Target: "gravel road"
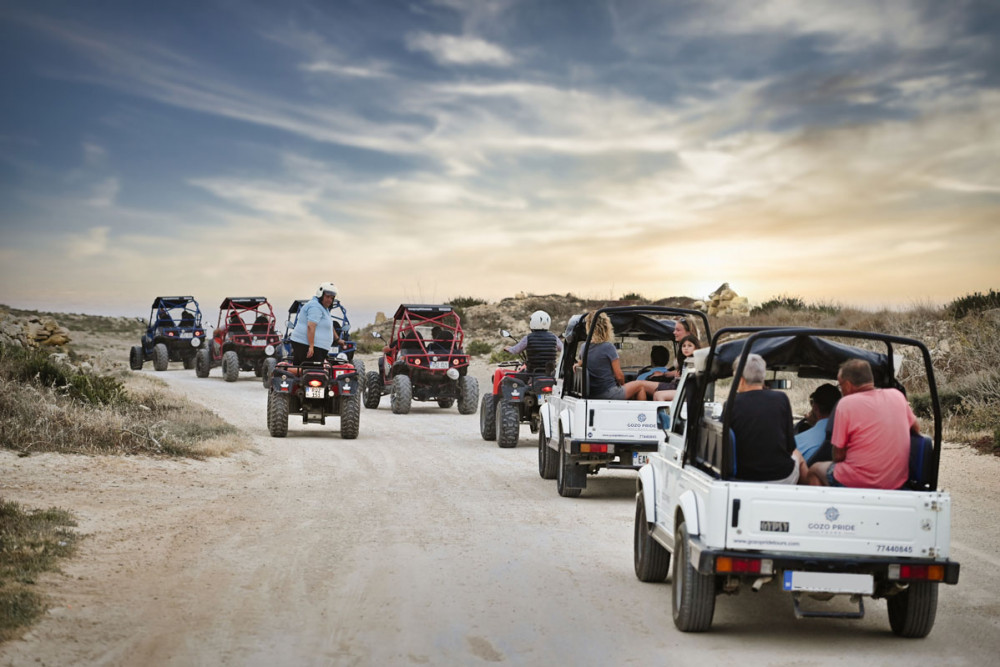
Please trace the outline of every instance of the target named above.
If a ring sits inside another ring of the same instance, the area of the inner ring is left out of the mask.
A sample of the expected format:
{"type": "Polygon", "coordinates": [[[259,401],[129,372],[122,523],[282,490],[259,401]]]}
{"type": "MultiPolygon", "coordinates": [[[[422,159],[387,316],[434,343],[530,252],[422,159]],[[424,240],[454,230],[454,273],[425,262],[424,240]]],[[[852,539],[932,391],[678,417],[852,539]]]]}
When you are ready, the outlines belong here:
{"type": "MultiPolygon", "coordinates": [[[[328,665],[469,665],[499,662],[528,665],[676,665],[685,660],[745,666],[763,664],[994,665],[1000,652],[1000,501],[1000,459],[980,456],[965,447],[949,447],[943,455],[942,482],[953,493],[953,557],[963,563],[960,585],[942,588],[936,627],[926,640],[901,640],[890,634],[884,601],[867,601],[865,620],[795,619],[790,598],[774,589],[719,598],[712,633],[696,635],[676,632],[669,613],[670,584],[638,583],[631,568],[635,473],[602,471],[579,499],[560,499],[553,483],[538,477],[535,441],[523,426],[519,448],[505,451],[479,438],[478,418],[416,402],[410,415],[392,415],[385,396],[378,410],[363,410],[358,440],[340,440],[336,424],[304,426],[293,418],[287,439],[270,439],[265,426],[265,391],[251,373],[226,384],[217,369],[204,380],[172,363],[169,371],[155,375],[249,433],[257,451],[204,461],[41,455],[24,458],[0,451],[0,494],[34,507],[62,506],[76,512],[87,535],[80,556],[46,579],[55,606],[25,638],[0,646],[0,665],[328,665]]],[[[485,388],[490,369],[480,363],[474,370],[485,388]]]]}

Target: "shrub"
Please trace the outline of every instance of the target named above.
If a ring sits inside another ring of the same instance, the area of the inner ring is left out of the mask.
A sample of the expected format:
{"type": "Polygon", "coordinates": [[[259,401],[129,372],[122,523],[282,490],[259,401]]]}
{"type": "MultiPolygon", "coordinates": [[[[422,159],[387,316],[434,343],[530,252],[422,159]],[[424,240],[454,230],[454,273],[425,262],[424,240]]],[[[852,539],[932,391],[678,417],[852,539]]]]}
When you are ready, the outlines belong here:
{"type": "Polygon", "coordinates": [[[472,340],[467,344],[465,346],[465,350],[467,354],[474,355],[484,355],[492,352],[492,346],[485,341],[477,340],[472,340]]]}
{"type": "Polygon", "coordinates": [[[500,363],[501,362],[515,360],[519,358],[517,355],[514,355],[507,352],[502,348],[499,349],[491,354],[489,362],[492,364],[500,363]]]}
{"type": "Polygon", "coordinates": [[[466,308],[478,305],[482,305],[487,303],[487,301],[473,297],[456,297],[447,302],[447,305],[451,305],[455,308],[466,308]]]}
{"type": "Polygon", "coordinates": [[[953,301],[947,306],[946,311],[955,319],[961,319],[972,313],[981,313],[985,311],[1000,308],[1000,292],[990,289],[988,293],[984,294],[978,292],[958,298],[953,301]]]}
{"type": "Polygon", "coordinates": [[[645,301],[644,297],[640,294],[635,292],[630,292],[621,296],[621,301],[638,301],[640,302],[645,301]]]}
{"type": "Polygon", "coordinates": [[[840,309],[837,305],[825,303],[807,303],[799,297],[784,295],[779,295],[768,300],[759,305],[752,308],[750,312],[750,316],[773,314],[777,311],[782,310],[795,313],[805,312],[818,314],[835,315],[840,309]]]}
{"type": "Polygon", "coordinates": [[[34,383],[57,390],[79,401],[95,405],[112,405],[126,400],[126,393],[123,385],[113,377],[75,370],[70,366],[56,362],[48,353],[42,350],[0,345],[0,376],[21,383],[34,383]]]}

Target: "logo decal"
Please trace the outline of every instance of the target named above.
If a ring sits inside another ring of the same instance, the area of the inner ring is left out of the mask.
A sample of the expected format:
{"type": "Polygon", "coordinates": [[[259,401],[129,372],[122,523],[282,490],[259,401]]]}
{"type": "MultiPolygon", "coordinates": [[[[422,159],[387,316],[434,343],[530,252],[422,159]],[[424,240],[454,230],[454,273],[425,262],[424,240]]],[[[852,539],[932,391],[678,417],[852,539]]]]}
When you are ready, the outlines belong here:
{"type": "Polygon", "coordinates": [[[825,511],[825,516],[828,521],[835,521],[839,518],[840,514],[838,510],[834,507],[830,507],[825,511]]]}
{"type": "Polygon", "coordinates": [[[647,418],[645,414],[644,413],[640,413],[637,418],[638,422],[641,423],[645,422],[647,418]]]}

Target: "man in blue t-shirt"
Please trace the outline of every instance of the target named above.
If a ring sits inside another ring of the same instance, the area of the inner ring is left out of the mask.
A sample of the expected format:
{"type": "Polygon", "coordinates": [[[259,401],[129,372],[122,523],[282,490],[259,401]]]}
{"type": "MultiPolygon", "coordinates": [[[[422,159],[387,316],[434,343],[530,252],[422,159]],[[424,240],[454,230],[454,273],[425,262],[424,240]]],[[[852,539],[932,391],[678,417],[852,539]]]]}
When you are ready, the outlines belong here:
{"type": "Polygon", "coordinates": [[[337,294],[336,287],[331,281],[320,285],[312,299],[300,308],[294,328],[290,337],[293,355],[293,365],[300,365],[305,361],[321,362],[326,359],[328,351],[334,342],[341,343],[340,337],[334,330],[330,309],[337,294]]]}

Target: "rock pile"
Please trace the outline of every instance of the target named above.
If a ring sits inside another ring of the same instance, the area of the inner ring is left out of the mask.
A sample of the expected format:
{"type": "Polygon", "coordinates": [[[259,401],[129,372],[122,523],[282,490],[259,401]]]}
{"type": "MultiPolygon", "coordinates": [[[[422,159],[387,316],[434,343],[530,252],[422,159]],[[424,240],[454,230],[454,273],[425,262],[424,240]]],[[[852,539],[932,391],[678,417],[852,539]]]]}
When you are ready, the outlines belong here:
{"type": "Polygon", "coordinates": [[[69,330],[61,326],[52,318],[32,315],[25,318],[17,318],[8,311],[0,309],[0,344],[21,347],[45,347],[62,348],[71,341],[69,330]]]}
{"type": "Polygon", "coordinates": [[[735,291],[731,289],[728,283],[723,283],[718,289],[711,293],[706,301],[695,301],[694,308],[705,312],[710,316],[749,316],[750,308],[748,298],[739,296],[735,291]]]}

